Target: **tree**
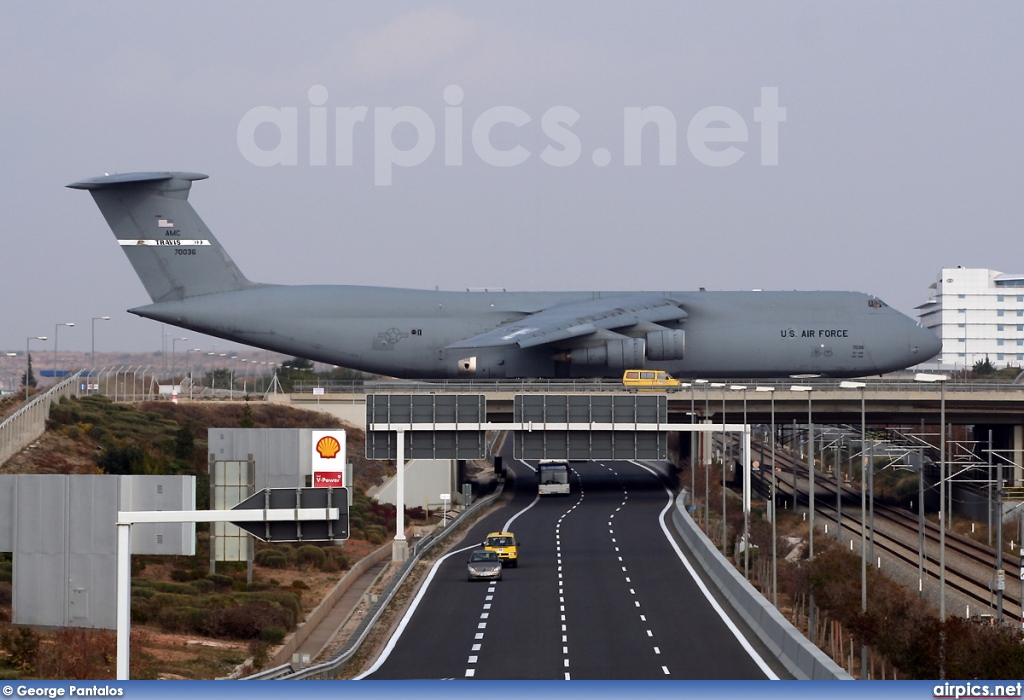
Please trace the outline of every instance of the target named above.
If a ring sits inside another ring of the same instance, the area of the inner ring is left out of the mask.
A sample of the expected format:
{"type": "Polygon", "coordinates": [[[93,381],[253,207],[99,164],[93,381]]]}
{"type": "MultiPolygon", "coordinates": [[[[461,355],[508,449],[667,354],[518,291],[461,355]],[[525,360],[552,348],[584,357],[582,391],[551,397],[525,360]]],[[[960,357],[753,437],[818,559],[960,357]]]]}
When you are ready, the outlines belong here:
{"type": "Polygon", "coordinates": [[[986,354],[985,359],[976,361],[973,366],[973,371],[976,375],[983,376],[991,375],[995,373],[996,369],[986,354]]]}
{"type": "Polygon", "coordinates": [[[27,372],[21,375],[21,386],[25,387],[27,382],[28,387],[37,387],[37,381],[32,369],[32,359],[31,354],[28,354],[27,359],[27,372]]]}

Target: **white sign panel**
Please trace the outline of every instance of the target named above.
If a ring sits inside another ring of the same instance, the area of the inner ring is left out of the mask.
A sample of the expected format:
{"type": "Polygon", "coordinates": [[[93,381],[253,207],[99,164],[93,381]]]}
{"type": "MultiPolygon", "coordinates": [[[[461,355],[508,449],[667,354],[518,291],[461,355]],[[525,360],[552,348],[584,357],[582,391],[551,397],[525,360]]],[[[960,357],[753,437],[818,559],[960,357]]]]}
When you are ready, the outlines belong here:
{"type": "Polygon", "coordinates": [[[346,435],[344,430],[336,429],[332,430],[312,430],[312,486],[324,488],[341,488],[345,486],[344,477],[346,462],[346,435]]]}

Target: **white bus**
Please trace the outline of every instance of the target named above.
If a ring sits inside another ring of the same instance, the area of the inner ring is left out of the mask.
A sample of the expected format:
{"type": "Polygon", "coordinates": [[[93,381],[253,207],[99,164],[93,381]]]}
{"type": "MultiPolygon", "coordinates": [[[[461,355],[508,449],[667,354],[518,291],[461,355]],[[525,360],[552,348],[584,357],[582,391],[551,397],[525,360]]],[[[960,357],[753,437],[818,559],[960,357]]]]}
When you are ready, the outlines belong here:
{"type": "Polygon", "coordinates": [[[538,495],[563,494],[568,495],[570,491],[569,474],[569,466],[567,460],[541,460],[538,465],[537,473],[539,484],[538,495]]]}

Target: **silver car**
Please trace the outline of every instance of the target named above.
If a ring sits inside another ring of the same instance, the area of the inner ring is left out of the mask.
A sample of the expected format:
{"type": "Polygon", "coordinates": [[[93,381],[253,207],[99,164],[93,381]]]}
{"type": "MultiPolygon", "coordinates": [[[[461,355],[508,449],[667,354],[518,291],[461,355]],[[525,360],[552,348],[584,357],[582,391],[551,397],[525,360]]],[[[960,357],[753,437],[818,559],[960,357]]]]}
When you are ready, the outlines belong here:
{"type": "Polygon", "coordinates": [[[467,563],[468,581],[491,579],[489,580],[501,580],[502,576],[502,564],[496,552],[482,549],[478,549],[473,551],[467,563]]]}

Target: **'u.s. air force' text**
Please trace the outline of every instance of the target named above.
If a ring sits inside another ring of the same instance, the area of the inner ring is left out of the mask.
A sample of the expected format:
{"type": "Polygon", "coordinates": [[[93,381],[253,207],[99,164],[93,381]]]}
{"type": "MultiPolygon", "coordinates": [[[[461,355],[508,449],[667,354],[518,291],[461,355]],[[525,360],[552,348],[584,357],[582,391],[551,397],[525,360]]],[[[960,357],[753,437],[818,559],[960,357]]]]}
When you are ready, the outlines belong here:
{"type": "Polygon", "coordinates": [[[849,337],[848,329],[809,329],[799,330],[791,329],[780,329],[780,335],[784,338],[845,338],[849,337]]]}

